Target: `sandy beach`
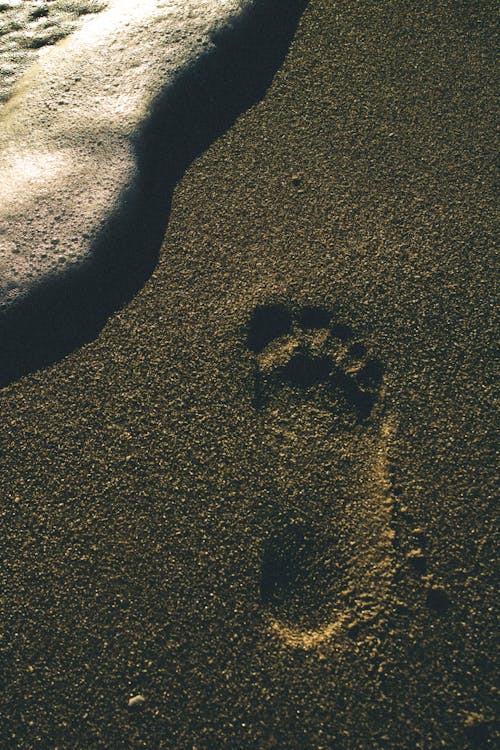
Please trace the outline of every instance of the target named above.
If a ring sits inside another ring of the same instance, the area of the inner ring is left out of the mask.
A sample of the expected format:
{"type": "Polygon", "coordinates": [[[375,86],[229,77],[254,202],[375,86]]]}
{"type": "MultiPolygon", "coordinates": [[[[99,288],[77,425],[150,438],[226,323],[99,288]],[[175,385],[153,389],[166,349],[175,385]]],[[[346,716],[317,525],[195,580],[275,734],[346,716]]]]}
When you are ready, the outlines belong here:
{"type": "Polygon", "coordinates": [[[312,750],[493,748],[497,739],[495,677],[494,333],[495,149],[495,16],[490,3],[309,1],[283,65],[264,96],[193,162],[175,189],[164,243],[155,271],[133,300],[110,319],[98,337],[52,366],[11,383],[0,394],[1,595],[2,599],[0,743],[5,748],[195,750],[237,749],[312,750]]]}

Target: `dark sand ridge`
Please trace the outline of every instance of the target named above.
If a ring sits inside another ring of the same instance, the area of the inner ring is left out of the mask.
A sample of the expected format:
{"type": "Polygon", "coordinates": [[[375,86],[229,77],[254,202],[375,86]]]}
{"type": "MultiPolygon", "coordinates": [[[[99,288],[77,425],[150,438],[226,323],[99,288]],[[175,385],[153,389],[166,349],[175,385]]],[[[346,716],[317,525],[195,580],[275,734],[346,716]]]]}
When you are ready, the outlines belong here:
{"type": "Polygon", "coordinates": [[[494,110],[493,21],[488,3],[332,3],[311,1],[289,54],[267,95],[193,165],[176,190],[164,249],[152,278],[129,306],[108,322],[99,339],[50,369],[15,383],[2,393],[3,619],[2,661],[4,681],[2,740],[7,747],[318,748],[458,748],[494,746],[493,445],[492,384],[493,293],[491,275],[494,228],[493,177],[494,110]],[[145,695],[143,708],[127,709],[129,696],[145,695]]]}

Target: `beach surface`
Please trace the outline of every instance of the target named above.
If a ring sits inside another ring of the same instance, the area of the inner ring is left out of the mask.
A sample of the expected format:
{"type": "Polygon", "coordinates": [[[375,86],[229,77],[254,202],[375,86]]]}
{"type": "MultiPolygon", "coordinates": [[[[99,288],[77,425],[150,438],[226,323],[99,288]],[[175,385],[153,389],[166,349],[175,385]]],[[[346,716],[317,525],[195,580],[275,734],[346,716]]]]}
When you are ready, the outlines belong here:
{"type": "Polygon", "coordinates": [[[130,303],[111,317],[97,338],[50,367],[20,379],[1,391],[0,494],[2,525],[0,587],[2,602],[0,744],[7,748],[309,749],[313,750],[494,748],[497,737],[495,678],[494,331],[495,147],[495,17],[489,2],[367,2],[310,0],[285,59],[264,96],[196,158],[176,187],[157,268],[130,303]]]}

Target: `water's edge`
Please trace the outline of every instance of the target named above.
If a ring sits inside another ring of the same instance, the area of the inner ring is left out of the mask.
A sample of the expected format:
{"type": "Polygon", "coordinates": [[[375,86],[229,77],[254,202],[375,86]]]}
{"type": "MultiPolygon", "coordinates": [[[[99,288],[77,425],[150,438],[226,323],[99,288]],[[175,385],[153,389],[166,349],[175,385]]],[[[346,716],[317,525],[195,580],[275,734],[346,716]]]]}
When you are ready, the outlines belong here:
{"type": "Polygon", "coordinates": [[[109,217],[93,243],[88,261],[38,284],[0,315],[0,388],[30,372],[55,362],[71,351],[96,337],[111,314],[130,300],[150,276],[155,266],[168,221],[170,201],[175,185],[191,162],[232,125],[240,114],[262,98],[285,55],[307,0],[254,0],[238,18],[237,23],[217,33],[214,44],[161,93],[151,110],[151,117],[136,135],[133,143],[137,167],[136,179],[123,193],[116,209],[109,217]]]}

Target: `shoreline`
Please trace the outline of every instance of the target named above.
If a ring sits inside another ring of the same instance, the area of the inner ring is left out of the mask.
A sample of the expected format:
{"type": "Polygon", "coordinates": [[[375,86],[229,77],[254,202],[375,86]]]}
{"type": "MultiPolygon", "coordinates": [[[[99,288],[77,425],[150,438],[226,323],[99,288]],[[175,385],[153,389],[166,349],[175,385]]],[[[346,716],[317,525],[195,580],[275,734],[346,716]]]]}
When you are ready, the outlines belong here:
{"type": "Polygon", "coordinates": [[[125,304],[141,288],[155,267],[168,220],[168,209],[174,187],[190,163],[264,93],[285,53],[305,1],[261,0],[204,5],[175,3],[164,9],[151,2],[135,9],[127,0],[115,0],[108,9],[42,58],[24,77],[9,104],[2,110],[0,206],[0,348],[4,353],[0,367],[0,387],[62,358],[65,354],[94,339],[111,314],[125,304]]]}

